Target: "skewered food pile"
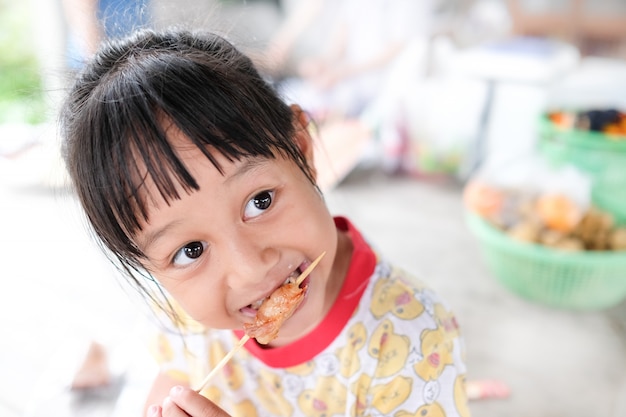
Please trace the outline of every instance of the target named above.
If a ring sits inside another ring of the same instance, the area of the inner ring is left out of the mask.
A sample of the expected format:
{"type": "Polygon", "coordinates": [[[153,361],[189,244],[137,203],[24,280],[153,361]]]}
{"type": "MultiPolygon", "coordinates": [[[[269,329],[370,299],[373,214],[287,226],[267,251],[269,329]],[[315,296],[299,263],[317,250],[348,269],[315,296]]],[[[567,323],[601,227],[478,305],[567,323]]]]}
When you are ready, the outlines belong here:
{"type": "Polygon", "coordinates": [[[626,227],[616,224],[612,215],[594,207],[584,208],[566,195],[555,193],[535,193],[510,189],[502,189],[480,182],[472,182],[466,187],[464,196],[467,207],[512,238],[522,241],[544,245],[552,248],[573,251],[626,251],[626,227]]]}

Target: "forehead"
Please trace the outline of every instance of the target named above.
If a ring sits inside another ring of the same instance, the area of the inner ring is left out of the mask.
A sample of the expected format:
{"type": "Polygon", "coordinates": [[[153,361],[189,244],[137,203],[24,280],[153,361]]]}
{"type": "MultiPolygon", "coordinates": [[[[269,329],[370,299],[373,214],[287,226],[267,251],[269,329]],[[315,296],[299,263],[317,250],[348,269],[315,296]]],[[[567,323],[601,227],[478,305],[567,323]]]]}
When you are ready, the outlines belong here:
{"type": "Polygon", "coordinates": [[[206,169],[210,169],[222,174],[224,165],[231,162],[218,151],[207,146],[204,151],[195,144],[174,124],[168,123],[164,128],[167,140],[165,146],[152,145],[145,149],[139,149],[135,145],[131,150],[136,167],[136,175],[132,181],[146,209],[154,209],[159,207],[163,204],[169,204],[174,199],[180,199],[183,195],[188,194],[199,188],[196,178],[199,172],[206,169]]]}
{"type": "Polygon", "coordinates": [[[268,158],[260,156],[238,157],[227,156],[218,150],[209,146],[202,149],[192,142],[176,126],[171,126],[168,130],[168,140],[171,145],[171,149],[177,160],[189,175],[195,186],[189,186],[189,181],[183,181],[178,173],[172,168],[163,174],[157,175],[146,164],[145,159],[139,158],[138,170],[141,174],[141,178],[137,184],[143,197],[146,210],[145,222],[149,223],[150,213],[172,203],[172,200],[179,200],[200,190],[201,186],[207,187],[211,184],[222,184],[227,185],[235,180],[258,168],[268,161],[268,158]],[[171,182],[174,192],[164,193],[162,183],[165,182],[162,175],[167,175],[167,182],[171,182]]]}

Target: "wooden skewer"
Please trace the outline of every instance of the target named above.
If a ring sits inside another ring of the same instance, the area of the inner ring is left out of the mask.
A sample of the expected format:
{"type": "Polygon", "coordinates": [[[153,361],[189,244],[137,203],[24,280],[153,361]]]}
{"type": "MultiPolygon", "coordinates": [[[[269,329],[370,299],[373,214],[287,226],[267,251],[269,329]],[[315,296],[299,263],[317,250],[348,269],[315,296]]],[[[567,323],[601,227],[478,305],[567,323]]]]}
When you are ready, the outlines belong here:
{"type": "Polygon", "coordinates": [[[323,253],[318,256],[318,258],[313,261],[300,275],[296,280],[296,284],[300,285],[303,281],[312,271],[322,259],[326,252],[324,251],[323,253]]]}
{"type": "Polygon", "coordinates": [[[240,340],[222,359],[210,372],[204,379],[197,390],[195,392],[200,393],[217,372],[219,372],[239,349],[251,338],[246,334],[240,340]]]}
{"type": "MultiPolygon", "coordinates": [[[[251,339],[246,333],[240,340],[222,359],[210,372],[204,379],[200,385],[198,389],[194,390],[198,393],[203,390],[208,383],[226,364],[239,349],[244,346],[246,342],[251,339]]],[[[300,275],[295,282],[299,285],[312,271],[322,259],[326,252],[323,252],[320,256],[309,265],[300,275]]]]}

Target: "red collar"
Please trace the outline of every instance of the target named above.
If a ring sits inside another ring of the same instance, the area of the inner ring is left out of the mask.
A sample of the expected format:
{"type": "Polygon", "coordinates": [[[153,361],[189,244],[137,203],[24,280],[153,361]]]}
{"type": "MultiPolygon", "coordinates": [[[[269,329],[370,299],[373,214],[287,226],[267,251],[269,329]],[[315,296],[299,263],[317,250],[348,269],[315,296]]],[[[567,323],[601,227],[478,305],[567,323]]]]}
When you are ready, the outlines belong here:
{"type": "MultiPolygon", "coordinates": [[[[345,217],[335,217],[335,225],[339,230],[347,231],[353,244],[353,253],[349,268],[343,286],[338,295],[337,299],[327,315],[315,329],[300,339],[288,345],[269,349],[265,349],[259,346],[254,340],[250,340],[245,346],[251,354],[269,366],[279,368],[295,366],[310,360],[320,353],[339,335],[356,308],[374,270],[376,263],[376,256],[357,229],[345,217]]],[[[243,331],[234,331],[240,339],[243,335],[243,331]]]]}

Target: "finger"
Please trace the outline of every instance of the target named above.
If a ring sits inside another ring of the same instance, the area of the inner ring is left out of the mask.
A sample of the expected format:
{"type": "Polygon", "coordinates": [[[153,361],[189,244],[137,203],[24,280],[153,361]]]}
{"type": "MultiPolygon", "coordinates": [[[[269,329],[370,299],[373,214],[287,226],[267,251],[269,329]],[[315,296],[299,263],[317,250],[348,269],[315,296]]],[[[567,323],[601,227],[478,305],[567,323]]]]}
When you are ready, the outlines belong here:
{"type": "Polygon", "coordinates": [[[170,399],[182,410],[190,416],[197,417],[225,417],[229,416],[228,414],[212,402],[188,387],[176,386],[170,392],[170,399]]]}
{"type": "Polygon", "coordinates": [[[186,412],[170,397],[166,397],[162,405],[162,417],[190,417],[190,415],[186,412]]]}
{"type": "Polygon", "coordinates": [[[146,417],[162,417],[162,410],[160,406],[156,405],[151,405],[146,411],[146,417]]]}

